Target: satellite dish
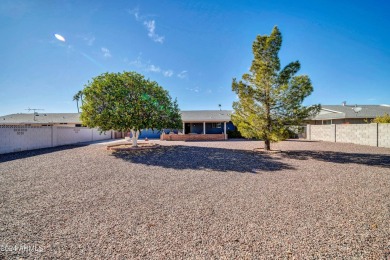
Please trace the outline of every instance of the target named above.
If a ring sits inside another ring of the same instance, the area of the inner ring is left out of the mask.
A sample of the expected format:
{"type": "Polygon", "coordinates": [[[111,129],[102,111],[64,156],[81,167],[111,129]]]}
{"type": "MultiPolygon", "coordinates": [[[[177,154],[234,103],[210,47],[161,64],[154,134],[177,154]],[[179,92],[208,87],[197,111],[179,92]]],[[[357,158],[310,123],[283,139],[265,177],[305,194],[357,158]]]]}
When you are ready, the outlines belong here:
{"type": "Polygon", "coordinates": [[[351,109],[353,109],[355,113],[357,113],[361,111],[362,109],[362,107],[354,107],[351,109]]]}

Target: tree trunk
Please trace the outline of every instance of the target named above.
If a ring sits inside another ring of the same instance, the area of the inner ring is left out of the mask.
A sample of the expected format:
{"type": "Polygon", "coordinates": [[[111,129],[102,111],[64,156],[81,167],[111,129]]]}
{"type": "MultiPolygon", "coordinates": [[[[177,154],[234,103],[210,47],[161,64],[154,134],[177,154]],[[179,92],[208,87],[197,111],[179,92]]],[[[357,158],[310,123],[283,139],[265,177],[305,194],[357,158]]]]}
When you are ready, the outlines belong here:
{"type": "Polygon", "coordinates": [[[271,110],[270,106],[271,104],[269,89],[267,89],[266,94],[266,101],[265,105],[266,113],[266,122],[267,120],[266,128],[265,145],[264,149],[267,151],[270,151],[270,144],[271,126],[271,115],[270,110],[271,110]]]}
{"type": "Polygon", "coordinates": [[[138,145],[137,146],[137,142],[139,135],[139,131],[137,130],[133,130],[133,129],[131,130],[132,136],[131,141],[132,139],[132,145],[133,147],[137,147],[138,145]]]}
{"type": "Polygon", "coordinates": [[[265,140],[265,145],[264,149],[267,151],[271,150],[270,149],[270,140],[265,140]]]}
{"type": "Polygon", "coordinates": [[[76,100],[77,104],[77,109],[79,114],[79,107],[78,100],[76,100]]]}

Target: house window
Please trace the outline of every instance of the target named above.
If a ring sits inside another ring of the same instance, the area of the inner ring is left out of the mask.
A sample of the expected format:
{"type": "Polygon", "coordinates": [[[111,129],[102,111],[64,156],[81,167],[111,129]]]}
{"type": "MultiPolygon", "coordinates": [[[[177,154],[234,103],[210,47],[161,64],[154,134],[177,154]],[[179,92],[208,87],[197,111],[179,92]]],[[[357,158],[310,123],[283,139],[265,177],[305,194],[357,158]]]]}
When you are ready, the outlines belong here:
{"type": "Polygon", "coordinates": [[[222,128],[222,124],[220,123],[212,123],[212,128],[222,128]]]}

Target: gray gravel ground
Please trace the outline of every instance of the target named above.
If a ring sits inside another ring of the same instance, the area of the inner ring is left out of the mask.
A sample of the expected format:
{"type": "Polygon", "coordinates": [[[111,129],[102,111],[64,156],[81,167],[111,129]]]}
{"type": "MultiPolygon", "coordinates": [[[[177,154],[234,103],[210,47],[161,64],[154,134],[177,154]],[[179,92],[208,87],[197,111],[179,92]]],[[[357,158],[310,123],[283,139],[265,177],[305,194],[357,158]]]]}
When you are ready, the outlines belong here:
{"type": "Polygon", "coordinates": [[[73,259],[136,259],[140,258],[155,259],[336,259],[390,259],[390,149],[323,142],[287,141],[272,146],[282,150],[280,154],[269,155],[254,153],[251,149],[264,145],[257,141],[225,141],[221,142],[159,142],[163,147],[150,151],[113,153],[105,150],[104,144],[46,149],[0,156],[0,259],[38,258],[73,259]]]}

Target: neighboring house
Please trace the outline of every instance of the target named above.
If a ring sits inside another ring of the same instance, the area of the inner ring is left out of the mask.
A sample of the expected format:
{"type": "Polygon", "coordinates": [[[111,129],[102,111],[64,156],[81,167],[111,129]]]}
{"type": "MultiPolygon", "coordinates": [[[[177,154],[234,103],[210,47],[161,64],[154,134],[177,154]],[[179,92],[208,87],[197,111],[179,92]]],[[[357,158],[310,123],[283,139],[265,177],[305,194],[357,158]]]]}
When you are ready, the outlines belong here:
{"type": "Polygon", "coordinates": [[[79,118],[79,114],[75,113],[35,113],[31,114],[13,114],[0,117],[0,154],[14,152],[60,146],[86,142],[99,141],[111,139],[115,136],[113,131],[100,132],[98,128],[93,128],[83,127],[79,118]]]}
{"type": "Polygon", "coordinates": [[[320,113],[306,122],[309,124],[315,125],[336,124],[359,124],[370,123],[375,117],[382,116],[386,113],[390,114],[390,105],[340,105],[322,105],[320,113]]]}
{"type": "MultiPolygon", "coordinates": [[[[182,111],[182,117],[183,125],[182,129],[172,130],[173,133],[184,135],[189,139],[193,140],[198,139],[204,140],[227,139],[227,130],[235,130],[234,126],[231,122],[231,117],[232,111],[228,110],[200,110],[198,111],[182,111]]],[[[13,114],[0,117],[0,125],[13,125],[36,126],[59,126],[82,127],[79,113],[22,113],[20,114],[13,114]]],[[[160,138],[161,132],[156,130],[146,129],[147,130],[142,130],[139,138],[160,138]]],[[[124,135],[117,132],[114,137],[124,137],[124,135]]],[[[163,132],[168,134],[172,131],[167,129],[163,132]]],[[[179,140],[184,140],[182,136],[179,140]]]]}

